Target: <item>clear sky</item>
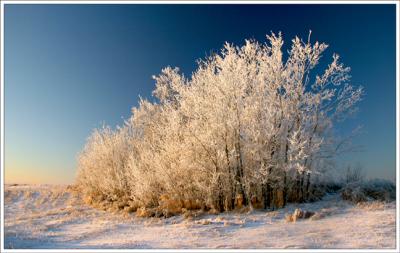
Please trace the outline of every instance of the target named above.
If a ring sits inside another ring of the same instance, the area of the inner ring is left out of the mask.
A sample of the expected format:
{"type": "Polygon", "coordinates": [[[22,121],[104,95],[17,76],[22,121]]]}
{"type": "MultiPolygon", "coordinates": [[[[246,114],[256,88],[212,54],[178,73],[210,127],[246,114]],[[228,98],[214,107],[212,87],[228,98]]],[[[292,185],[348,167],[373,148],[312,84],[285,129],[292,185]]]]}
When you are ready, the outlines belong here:
{"type": "Polygon", "coordinates": [[[395,118],[396,68],[395,5],[184,5],[16,5],[6,4],[5,9],[5,179],[7,183],[73,183],[75,175],[77,155],[91,131],[103,123],[115,126],[130,116],[131,107],[137,105],[139,95],[150,99],[154,84],[151,77],[167,66],[178,66],[187,76],[196,68],[196,60],[219,50],[225,41],[241,45],[246,37],[264,41],[266,33],[282,31],[287,46],[296,34],[307,40],[308,31],[312,29],[312,39],[331,45],[320,63],[326,67],[333,53],[338,53],[344,63],[352,68],[352,80],[354,84],[365,86],[366,97],[359,105],[360,110],[356,117],[342,126],[339,130],[344,133],[356,125],[364,125],[364,133],[355,139],[355,143],[363,146],[363,152],[353,153],[342,158],[341,163],[360,163],[371,177],[379,177],[395,180],[395,118]]]}

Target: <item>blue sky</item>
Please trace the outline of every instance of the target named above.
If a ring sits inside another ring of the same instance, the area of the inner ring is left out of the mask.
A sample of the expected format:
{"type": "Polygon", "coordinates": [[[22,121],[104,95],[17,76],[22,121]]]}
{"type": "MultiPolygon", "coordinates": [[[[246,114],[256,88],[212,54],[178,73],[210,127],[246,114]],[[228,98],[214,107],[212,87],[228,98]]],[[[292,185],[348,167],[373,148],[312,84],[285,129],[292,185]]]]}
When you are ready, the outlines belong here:
{"type": "Polygon", "coordinates": [[[130,116],[131,107],[137,105],[139,95],[150,99],[154,84],[151,77],[167,66],[178,66],[188,76],[196,67],[196,60],[219,50],[225,41],[241,45],[246,38],[254,38],[264,42],[266,33],[282,31],[287,47],[295,34],[307,40],[308,31],[312,29],[312,38],[330,45],[321,62],[321,66],[327,66],[333,53],[338,53],[344,63],[352,68],[352,80],[354,84],[365,86],[366,97],[359,105],[360,111],[355,117],[339,128],[340,133],[345,133],[358,125],[364,125],[364,133],[355,139],[355,143],[363,146],[363,152],[353,153],[341,158],[340,164],[359,163],[365,168],[369,177],[379,177],[395,180],[395,119],[396,68],[395,5],[184,5],[19,5],[5,4],[5,182],[28,183],[72,183],[75,176],[76,156],[83,146],[92,129],[104,123],[115,126],[130,116]]]}

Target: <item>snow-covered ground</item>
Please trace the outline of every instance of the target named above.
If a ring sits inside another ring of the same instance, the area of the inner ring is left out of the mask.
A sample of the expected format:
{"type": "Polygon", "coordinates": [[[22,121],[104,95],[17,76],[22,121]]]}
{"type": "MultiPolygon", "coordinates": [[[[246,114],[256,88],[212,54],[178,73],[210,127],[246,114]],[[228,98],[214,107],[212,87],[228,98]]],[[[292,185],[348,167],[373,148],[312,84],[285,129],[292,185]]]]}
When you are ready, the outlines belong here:
{"type": "Polygon", "coordinates": [[[291,204],[281,210],[270,212],[258,211],[242,214],[235,212],[213,215],[205,215],[191,219],[186,219],[181,216],[172,217],[167,219],[159,218],[139,218],[132,214],[112,213],[91,208],[83,204],[79,197],[62,186],[5,185],[5,248],[56,248],[65,249],[88,248],[135,248],[139,249],[156,248],[344,248],[395,248],[395,203],[384,204],[380,203],[364,206],[357,206],[342,201],[338,195],[328,195],[322,201],[295,205],[291,204]],[[286,223],[285,214],[299,207],[305,210],[326,214],[326,217],[316,220],[301,220],[294,223],[286,223]]]}

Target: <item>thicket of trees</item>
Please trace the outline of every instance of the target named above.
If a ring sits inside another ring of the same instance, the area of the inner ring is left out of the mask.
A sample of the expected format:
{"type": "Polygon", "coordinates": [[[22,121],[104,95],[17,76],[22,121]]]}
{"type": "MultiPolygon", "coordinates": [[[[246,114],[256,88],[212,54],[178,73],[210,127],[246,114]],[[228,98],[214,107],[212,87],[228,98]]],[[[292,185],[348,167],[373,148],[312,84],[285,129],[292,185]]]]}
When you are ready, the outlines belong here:
{"type": "Polygon", "coordinates": [[[243,46],[239,47],[226,43],[220,54],[213,55],[199,62],[198,69],[188,78],[179,73],[179,68],[165,68],[160,75],[155,77],[156,87],[153,94],[157,99],[157,104],[142,99],[138,108],[133,108],[131,118],[115,130],[105,127],[94,131],[79,156],[77,182],[85,194],[95,201],[125,201],[140,207],[155,207],[160,205],[160,199],[169,198],[184,202],[193,201],[196,207],[213,208],[219,211],[230,210],[243,205],[251,205],[266,208],[282,207],[288,201],[305,201],[313,197],[317,180],[329,169],[331,159],[348,148],[348,139],[341,139],[334,135],[334,127],[355,111],[355,105],[362,97],[363,89],[349,84],[350,68],[340,63],[338,55],[333,55],[333,61],[321,75],[312,75],[327,44],[304,42],[298,38],[293,39],[291,48],[285,57],[282,52],[283,40],[281,35],[271,34],[263,44],[248,39],[243,46]]]}

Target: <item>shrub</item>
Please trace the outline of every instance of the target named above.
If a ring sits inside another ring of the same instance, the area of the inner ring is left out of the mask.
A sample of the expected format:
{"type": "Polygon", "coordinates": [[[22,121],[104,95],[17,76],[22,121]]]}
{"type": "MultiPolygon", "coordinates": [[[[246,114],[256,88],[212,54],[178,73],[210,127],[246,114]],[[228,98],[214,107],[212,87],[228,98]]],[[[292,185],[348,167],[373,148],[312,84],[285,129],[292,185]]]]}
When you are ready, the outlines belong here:
{"type": "Polygon", "coordinates": [[[387,180],[379,179],[374,179],[369,181],[361,182],[353,182],[345,186],[341,191],[341,195],[344,200],[348,200],[355,203],[363,202],[371,200],[385,201],[389,202],[395,200],[396,196],[396,188],[395,184],[387,180]]]}
{"type": "Polygon", "coordinates": [[[390,201],[394,201],[396,198],[396,185],[392,182],[388,180],[380,179],[374,179],[366,182],[363,186],[363,190],[366,195],[371,198],[375,200],[385,201],[389,202],[390,201]]]}
{"type": "Polygon", "coordinates": [[[347,200],[354,203],[363,202],[368,200],[368,196],[365,193],[363,189],[363,185],[362,184],[358,182],[354,182],[354,183],[347,184],[341,191],[341,195],[344,200],[347,200]]]}
{"type": "Polygon", "coordinates": [[[118,128],[114,131],[108,127],[104,127],[98,130],[96,129],[89,138],[83,150],[79,155],[78,160],[78,167],[77,184],[85,195],[89,196],[90,201],[101,201],[105,199],[110,201],[114,201],[124,197],[129,193],[128,184],[128,178],[125,170],[130,149],[130,137],[126,128],[118,128]]]}
{"type": "Polygon", "coordinates": [[[304,41],[296,37],[293,41],[287,57],[283,57],[283,39],[281,35],[270,34],[267,44],[247,39],[242,47],[226,43],[220,54],[213,55],[199,62],[198,69],[188,78],[179,73],[179,68],[166,67],[155,79],[154,102],[141,100],[138,107],[132,109],[132,115],[123,126],[113,130],[108,127],[93,131],[79,157],[77,183],[90,202],[108,202],[115,209],[125,209],[128,202],[134,202],[128,206],[140,207],[137,212],[139,216],[159,216],[159,207],[169,215],[179,212],[183,208],[196,208],[211,209],[216,212],[246,207],[253,203],[267,209],[281,208],[288,201],[303,202],[320,196],[321,190],[313,186],[313,175],[324,175],[325,164],[344,148],[348,148],[348,143],[334,137],[334,126],[354,111],[354,107],[363,95],[363,87],[354,87],[348,83],[350,69],[339,62],[339,56],[333,54],[333,60],[321,75],[311,76],[327,46],[323,43],[304,41]],[[160,196],[168,196],[168,200],[160,200],[160,196]]]}

